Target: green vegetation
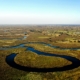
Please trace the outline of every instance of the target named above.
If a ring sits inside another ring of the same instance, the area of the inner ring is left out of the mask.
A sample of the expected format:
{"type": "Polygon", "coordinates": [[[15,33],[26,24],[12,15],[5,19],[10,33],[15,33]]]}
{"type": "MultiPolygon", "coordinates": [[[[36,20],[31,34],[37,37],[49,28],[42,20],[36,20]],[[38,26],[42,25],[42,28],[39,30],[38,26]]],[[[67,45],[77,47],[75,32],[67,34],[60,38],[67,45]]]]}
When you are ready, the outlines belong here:
{"type": "Polygon", "coordinates": [[[51,56],[46,56],[38,55],[35,53],[28,51],[26,52],[25,52],[18,54],[15,58],[15,62],[20,65],[29,67],[38,68],[49,68],[62,67],[68,65],[72,64],[71,63],[71,62],[63,58],[51,56]],[[59,65],[59,63],[60,63],[60,64],[59,65]]]}
{"type": "MultiPolygon", "coordinates": [[[[74,69],[65,71],[51,72],[44,72],[46,73],[40,72],[29,72],[16,69],[10,66],[6,63],[6,56],[10,55],[12,53],[18,53],[14,60],[17,64],[25,66],[41,68],[45,68],[60,67],[72,64],[71,62],[63,58],[57,57],[45,56],[39,55],[35,53],[28,51],[26,51],[26,48],[24,48],[20,47],[22,48],[17,48],[4,50],[0,50],[0,80],[33,80],[80,80],[80,66],[74,69]]],[[[44,42],[50,44],[54,46],[59,46],[61,48],[80,48],[80,26],[38,26],[40,27],[36,26],[15,26],[11,27],[9,26],[3,27],[4,26],[0,27],[0,48],[3,47],[15,46],[21,44],[21,43],[32,42],[44,42]],[[27,38],[22,40],[19,40],[26,36],[27,36],[27,38]]],[[[80,50],[68,50],[70,49],[64,50],[53,48],[52,48],[43,44],[40,44],[36,43],[34,44],[25,44],[25,46],[29,46],[32,47],[37,50],[40,51],[52,54],[54,53],[55,54],[66,55],[76,57],[78,59],[80,59],[80,50]]]]}
{"type": "Polygon", "coordinates": [[[27,74],[26,76],[22,76],[20,80],[42,80],[42,77],[38,74],[32,73],[27,74]]]}
{"type": "Polygon", "coordinates": [[[80,50],[75,51],[71,50],[68,49],[64,50],[53,48],[44,44],[35,43],[33,44],[26,44],[26,46],[32,47],[37,50],[44,52],[46,52],[47,54],[47,52],[52,54],[57,53],[55,54],[66,55],[75,57],[79,59],[79,54],[80,56],[79,52],[80,54],[80,50]]]}
{"type": "MultiPolygon", "coordinates": [[[[1,58],[0,63],[0,79],[2,80],[6,80],[4,79],[9,80],[17,80],[21,78],[21,76],[23,76],[27,74],[27,72],[21,71],[17,69],[15,69],[11,67],[7,64],[5,60],[7,55],[11,54],[11,52],[12,54],[14,50],[0,50],[0,60],[1,58]]],[[[17,49],[17,50],[21,50],[22,49],[17,49]]],[[[16,50],[14,51],[17,52],[16,50]]]]}

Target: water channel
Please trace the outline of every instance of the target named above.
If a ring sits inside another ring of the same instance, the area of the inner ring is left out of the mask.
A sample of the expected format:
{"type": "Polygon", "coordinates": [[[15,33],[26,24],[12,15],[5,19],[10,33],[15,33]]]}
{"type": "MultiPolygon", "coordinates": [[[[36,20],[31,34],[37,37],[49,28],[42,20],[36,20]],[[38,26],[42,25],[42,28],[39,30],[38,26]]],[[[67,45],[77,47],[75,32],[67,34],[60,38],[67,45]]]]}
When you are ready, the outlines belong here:
{"type": "MultiPolygon", "coordinates": [[[[65,55],[60,55],[55,53],[53,54],[48,53],[39,51],[35,49],[32,47],[25,46],[25,44],[34,44],[32,43],[36,44],[34,43],[43,44],[46,46],[47,46],[58,49],[66,50],[66,48],[61,48],[57,46],[53,46],[50,44],[49,44],[42,42],[28,42],[14,46],[8,47],[0,48],[0,50],[6,50],[10,49],[15,48],[25,47],[27,52],[27,50],[34,52],[39,55],[52,56],[64,58],[72,62],[72,64],[65,66],[58,68],[60,67],[52,68],[37,68],[25,67],[20,65],[16,63],[15,64],[14,58],[18,55],[15,53],[13,53],[7,56],[5,60],[6,60],[7,64],[14,68],[25,71],[29,71],[38,72],[48,72],[59,71],[63,71],[70,70],[76,68],[80,66],[80,60],[74,57],[69,56],[65,55]]],[[[67,48],[70,50],[76,50],[80,49],[80,48],[70,48],[72,49],[67,48]]],[[[28,38],[26,37],[22,38],[24,39],[28,38]]]]}

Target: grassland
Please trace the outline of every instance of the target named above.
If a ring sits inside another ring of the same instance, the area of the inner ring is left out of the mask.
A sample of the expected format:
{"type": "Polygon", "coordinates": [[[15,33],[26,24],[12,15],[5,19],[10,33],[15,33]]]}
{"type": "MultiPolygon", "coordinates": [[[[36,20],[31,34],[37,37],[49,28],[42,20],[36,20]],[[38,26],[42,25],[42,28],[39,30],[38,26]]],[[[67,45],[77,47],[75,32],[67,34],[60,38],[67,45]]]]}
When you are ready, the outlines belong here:
{"type": "Polygon", "coordinates": [[[44,56],[40,55],[40,57],[38,54],[28,51],[27,52],[19,53],[15,58],[15,62],[20,65],[33,68],[49,68],[62,67],[68,65],[72,64],[71,63],[71,62],[65,59],[58,57],[51,56],[53,57],[49,56],[44,56]],[[59,63],[60,63],[60,64],[59,65],[59,63]]]}
{"type": "MultiPolygon", "coordinates": [[[[13,48],[15,49],[0,50],[0,79],[3,80],[80,80],[80,67],[77,67],[77,68],[65,71],[49,72],[44,72],[46,73],[40,72],[29,72],[20,70],[13,68],[6,63],[6,56],[10,55],[12,53],[18,53],[16,57],[15,58],[15,62],[20,65],[33,67],[44,68],[60,67],[71,64],[71,62],[63,58],[57,57],[42,56],[38,55],[35,53],[28,51],[26,51],[26,48],[13,48]]],[[[50,44],[54,46],[58,46],[62,48],[80,48],[80,26],[61,26],[63,27],[57,26],[39,26],[41,27],[35,26],[14,26],[12,27],[6,26],[6,28],[2,27],[0,27],[0,48],[3,47],[19,45],[19,44],[29,42],[44,42],[50,44]],[[25,39],[23,40],[18,40],[18,38],[20,38],[24,37],[24,35],[25,35],[29,36],[25,39]],[[25,31],[25,34],[24,33],[25,31]],[[5,40],[6,39],[8,40],[5,40]]],[[[25,44],[25,46],[29,46],[34,48],[35,49],[43,52],[47,52],[51,54],[55,53],[56,54],[72,56],[78,59],[80,59],[80,50],[64,50],[48,47],[50,46],[46,46],[43,44],[39,44],[35,43],[37,44],[25,44]]]]}

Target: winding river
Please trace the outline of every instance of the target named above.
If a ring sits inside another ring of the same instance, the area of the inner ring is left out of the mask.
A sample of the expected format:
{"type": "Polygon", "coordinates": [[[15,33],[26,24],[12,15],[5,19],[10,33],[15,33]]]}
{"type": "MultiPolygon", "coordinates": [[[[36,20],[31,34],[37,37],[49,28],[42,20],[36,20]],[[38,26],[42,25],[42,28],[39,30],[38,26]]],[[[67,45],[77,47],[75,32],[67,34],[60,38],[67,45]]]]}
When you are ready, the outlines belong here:
{"type": "MultiPolygon", "coordinates": [[[[2,48],[0,48],[0,50],[5,50],[14,48],[18,48],[23,47],[28,48],[25,50],[28,50],[34,52],[39,55],[52,56],[64,58],[72,62],[72,63],[73,64],[62,67],[58,68],[59,67],[53,68],[35,68],[25,67],[20,65],[16,63],[15,64],[14,58],[18,55],[15,53],[13,53],[7,56],[6,59],[7,64],[14,68],[25,71],[29,71],[38,72],[48,72],[59,71],[63,71],[70,70],[76,68],[80,66],[80,60],[74,57],[69,56],[65,55],[61,55],[57,54],[54,53],[54,54],[47,53],[36,50],[35,49],[31,47],[25,46],[25,44],[34,44],[32,43],[36,44],[34,43],[44,44],[45,45],[53,48],[65,50],[66,48],[65,48],[61,48],[57,46],[53,46],[50,44],[49,44],[42,42],[28,42],[14,46],[2,48]]],[[[71,50],[76,50],[80,49],[80,48],[70,48],[72,49],[67,48],[68,49],[71,50]]],[[[28,37],[23,37],[26,38],[28,37]]]]}

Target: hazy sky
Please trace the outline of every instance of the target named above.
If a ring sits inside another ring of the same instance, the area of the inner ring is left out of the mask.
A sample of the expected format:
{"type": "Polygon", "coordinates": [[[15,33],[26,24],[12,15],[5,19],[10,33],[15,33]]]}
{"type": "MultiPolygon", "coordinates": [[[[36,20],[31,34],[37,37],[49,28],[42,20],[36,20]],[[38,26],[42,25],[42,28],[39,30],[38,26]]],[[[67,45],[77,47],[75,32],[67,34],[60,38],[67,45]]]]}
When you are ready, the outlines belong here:
{"type": "Polygon", "coordinates": [[[0,0],[0,24],[80,24],[80,0],[0,0]]]}

